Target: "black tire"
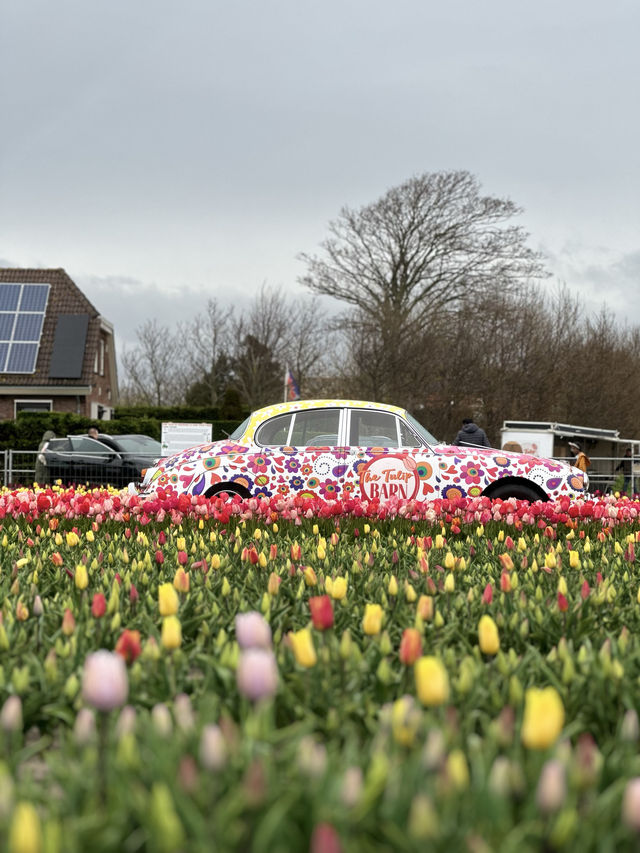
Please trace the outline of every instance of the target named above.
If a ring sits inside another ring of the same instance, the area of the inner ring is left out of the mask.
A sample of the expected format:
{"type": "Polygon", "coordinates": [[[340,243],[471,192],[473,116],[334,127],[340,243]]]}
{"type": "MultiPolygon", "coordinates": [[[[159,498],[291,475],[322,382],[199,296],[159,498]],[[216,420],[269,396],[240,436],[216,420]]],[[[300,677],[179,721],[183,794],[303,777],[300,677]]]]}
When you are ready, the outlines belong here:
{"type": "Polygon", "coordinates": [[[227,494],[229,500],[233,500],[233,497],[237,495],[243,499],[250,498],[250,492],[242,486],[231,483],[218,483],[208,489],[204,497],[210,498],[219,495],[223,493],[227,494]]]}
{"type": "Polygon", "coordinates": [[[520,500],[526,500],[530,502],[535,502],[540,500],[547,501],[549,497],[534,485],[529,483],[518,480],[509,480],[505,482],[500,482],[492,486],[486,490],[486,495],[493,499],[503,499],[514,498],[520,500]]]}

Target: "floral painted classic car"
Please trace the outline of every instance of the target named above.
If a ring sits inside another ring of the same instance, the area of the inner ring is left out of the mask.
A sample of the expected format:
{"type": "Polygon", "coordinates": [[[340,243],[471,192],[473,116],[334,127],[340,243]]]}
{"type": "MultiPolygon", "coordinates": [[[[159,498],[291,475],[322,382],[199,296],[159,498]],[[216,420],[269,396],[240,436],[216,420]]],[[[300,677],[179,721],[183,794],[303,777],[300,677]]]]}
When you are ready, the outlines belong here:
{"type": "Polygon", "coordinates": [[[255,412],[225,440],[198,446],[158,461],[145,475],[139,492],[144,495],[161,490],[166,494],[184,493],[209,497],[223,493],[245,497],[298,496],[328,499],[355,497],[366,500],[413,499],[423,501],[439,497],[450,498],[486,495],[493,498],[513,497],[532,501],[579,495],[587,488],[587,477],[578,469],[557,461],[493,449],[442,445],[403,408],[378,403],[338,400],[305,400],[268,406],[255,412]]]}

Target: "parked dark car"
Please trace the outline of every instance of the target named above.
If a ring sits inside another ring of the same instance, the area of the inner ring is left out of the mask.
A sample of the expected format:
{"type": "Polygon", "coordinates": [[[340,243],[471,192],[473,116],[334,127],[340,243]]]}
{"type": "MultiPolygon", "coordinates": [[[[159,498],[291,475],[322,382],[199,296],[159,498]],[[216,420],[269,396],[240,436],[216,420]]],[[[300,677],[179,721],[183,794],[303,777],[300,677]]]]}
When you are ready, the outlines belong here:
{"type": "Polygon", "coordinates": [[[131,480],[140,480],[143,470],[153,465],[162,455],[160,442],[145,435],[134,434],[122,435],[112,435],[100,434],[97,439],[84,435],[70,435],[65,437],[48,439],[38,454],[39,467],[44,466],[44,483],[51,484],[59,480],[64,484],[111,485],[124,488],[131,480]]]}

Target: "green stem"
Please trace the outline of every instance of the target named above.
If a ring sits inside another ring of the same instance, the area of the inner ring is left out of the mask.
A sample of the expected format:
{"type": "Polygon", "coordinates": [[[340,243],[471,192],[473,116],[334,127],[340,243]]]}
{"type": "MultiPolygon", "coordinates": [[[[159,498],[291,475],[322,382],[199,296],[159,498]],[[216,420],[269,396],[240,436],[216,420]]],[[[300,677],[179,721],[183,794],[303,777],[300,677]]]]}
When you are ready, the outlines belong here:
{"type": "Polygon", "coordinates": [[[108,714],[105,712],[98,712],[98,767],[99,799],[100,805],[104,808],[107,802],[107,759],[108,737],[108,714]]]}

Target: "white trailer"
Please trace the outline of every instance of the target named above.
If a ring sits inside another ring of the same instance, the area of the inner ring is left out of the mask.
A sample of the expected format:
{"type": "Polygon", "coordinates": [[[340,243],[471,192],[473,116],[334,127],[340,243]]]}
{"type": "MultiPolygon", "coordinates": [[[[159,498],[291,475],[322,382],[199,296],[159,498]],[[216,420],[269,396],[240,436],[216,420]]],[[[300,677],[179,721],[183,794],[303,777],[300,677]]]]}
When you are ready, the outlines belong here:
{"type": "Polygon", "coordinates": [[[626,439],[621,437],[618,430],[593,428],[555,422],[509,421],[503,421],[501,432],[501,448],[517,450],[524,453],[571,462],[576,454],[569,444],[575,444],[590,457],[591,465],[588,470],[591,491],[609,491],[619,477],[621,471],[616,470],[627,449],[631,448],[631,490],[640,489],[640,441],[636,439],[626,439]]]}

